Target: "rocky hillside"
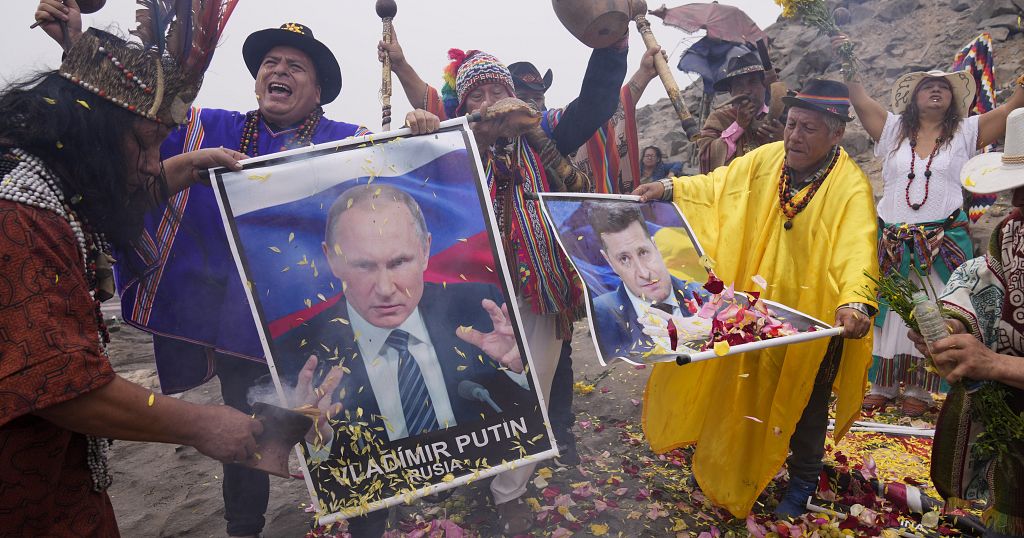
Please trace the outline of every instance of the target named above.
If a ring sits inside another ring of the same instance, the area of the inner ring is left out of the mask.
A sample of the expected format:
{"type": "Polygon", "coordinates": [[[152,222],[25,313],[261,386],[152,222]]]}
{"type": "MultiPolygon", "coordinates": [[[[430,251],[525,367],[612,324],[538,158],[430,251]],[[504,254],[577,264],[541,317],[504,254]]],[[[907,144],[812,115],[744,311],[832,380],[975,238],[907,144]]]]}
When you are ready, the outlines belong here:
{"type": "MultiPolygon", "coordinates": [[[[996,81],[1003,98],[1010,94],[1015,77],[1024,72],[1024,34],[1019,17],[1024,16],[1024,0],[828,0],[833,8],[844,8],[837,14],[844,30],[856,44],[862,81],[875,98],[888,105],[892,83],[904,72],[949,68],[955,53],[969,41],[984,31],[992,35],[996,70],[996,81]]],[[[842,80],[828,40],[795,21],[782,19],[765,30],[772,40],[772,60],[789,87],[796,89],[807,78],[821,76],[842,80]]],[[[691,149],[680,129],[669,101],[665,99],[637,111],[641,145],[656,144],[667,150],[672,160],[688,160],[691,149]]],[[[843,144],[874,181],[878,181],[881,164],[873,160],[870,139],[856,121],[848,129],[843,144]]],[[[696,114],[700,96],[700,84],[696,83],[684,92],[686,100],[696,114]]]]}

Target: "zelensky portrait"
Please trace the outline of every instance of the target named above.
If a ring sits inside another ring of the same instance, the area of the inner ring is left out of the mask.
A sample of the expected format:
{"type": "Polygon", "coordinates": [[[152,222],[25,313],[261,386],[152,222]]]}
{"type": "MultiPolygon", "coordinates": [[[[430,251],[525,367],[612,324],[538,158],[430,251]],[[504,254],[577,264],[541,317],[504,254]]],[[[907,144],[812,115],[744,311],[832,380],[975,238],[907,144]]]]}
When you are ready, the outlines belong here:
{"type": "Polygon", "coordinates": [[[708,291],[709,269],[714,262],[703,257],[703,251],[685,218],[673,204],[659,202],[639,203],[634,196],[546,193],[541,195],[546,217],[558,234],[560,245],[582,278],[587,293],[590,327],[601,361],[606,364],[617,358],[637,363],[672,361],[680,354],[697,354],[713,346],[713,340],[722,339],[722,328],[734,329],[729,312],[755,309],[765,322],[784,328],[776,338],[759,340],[759,346],[785,345],[795,335],[829,328],[826,324],[780,304],[760,299],[740,290],[757,288],[755,283],[730,283],[722,290],[708,291]],[[672,326],[672,340],[666,337],[669,319],[672,326]]]}

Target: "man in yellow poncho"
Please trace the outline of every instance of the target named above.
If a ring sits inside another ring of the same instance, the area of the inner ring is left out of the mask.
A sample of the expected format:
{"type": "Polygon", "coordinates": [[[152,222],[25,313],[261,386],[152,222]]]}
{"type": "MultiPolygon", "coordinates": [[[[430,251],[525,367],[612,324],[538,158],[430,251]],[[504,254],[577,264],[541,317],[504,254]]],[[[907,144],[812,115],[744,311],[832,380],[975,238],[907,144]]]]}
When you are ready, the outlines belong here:
{"type": "Polygon", "coordinates": [[[678,367],[664,363],[655,367],[647,385],[643,418],[645,432],[655,453],[695,443],[693,472],[706,497],[738,517],[747,516],[757,497],[785,461],[790,473],[789,486],[775,513],[780,518],[804,514],[807,499],[814,491],[821,468],[828,422],[829,395],[834,389],[838,396],[836,438],[841,437],[858,416],[871,363],[870,320],[877,305],[862,296],[873,287],[868,275],[877,276],[876,221],[872,192],[865,174],[838,144],[850,119],[847,86],[837,82],[811,79],[800,94],[785,99],[791,108],[782,141],[765,145],[706,175],[648,183],[633,191],[645,200],[670,199],[683,210],[721,279],[743,289],[759,274],[769,283],[762,297],[791,306],[819,319],[830,320],[844,327],[843,338],[821,340],[678,367]]]}

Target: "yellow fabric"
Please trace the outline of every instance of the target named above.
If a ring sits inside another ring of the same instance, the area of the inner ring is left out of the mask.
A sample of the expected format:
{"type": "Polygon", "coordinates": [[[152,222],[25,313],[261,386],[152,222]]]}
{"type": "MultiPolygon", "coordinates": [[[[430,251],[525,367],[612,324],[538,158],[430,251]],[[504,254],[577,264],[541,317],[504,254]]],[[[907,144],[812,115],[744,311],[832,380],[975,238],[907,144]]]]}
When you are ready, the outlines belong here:
{"type": "Polygon", "coordinates": [[[688,282],[704,282],[707,278],[707,273],[701,262],[700,257],[686,233],[683,229],[672,227],[663,227],[654,234],[653,241],[666,260],[667,267],[672,276],[688,282]]]}
{"type": "MultiPolygon", "coordinates": [[[[727,283],[735,282],[737,289],[756,289],[750,279],[759,274],[770,284],[763,297],[796,308],[823,321],[833,322],[835,309],[846,302],[871,302],[858,293],[872,284],[864,272],[877,276],[876,217],[871,189],[865,175],[843,150],[836,166],[807,207],[794,219],[792,230],[785,230],[777,192],[784,152],[782,141],[763,146],[706,175],[675,179],[673,200],[682,210],[707,254],[716,262],[715,273],[727,283]]],[[[645,394],[643,427],[654,452],[661,453],[696,442],[692,468],[705,496],[737,517],[746,517],[757,497],[786,460],[790,438],[809,398],[816,374],[829,340],[820,340],[688,365],[660,364],[653,369],[645,394]]],[[[838,397],[836,438],[842,437],[859,414],[871,361],[871,334],[862,340],[846,340],[840,370],[833,388],[838,397]]],[[[667,251],[666,261],[671,268],[676,255],[667,251]]],[[[687,245],[678,246],[685,257],[687,245]]]]}

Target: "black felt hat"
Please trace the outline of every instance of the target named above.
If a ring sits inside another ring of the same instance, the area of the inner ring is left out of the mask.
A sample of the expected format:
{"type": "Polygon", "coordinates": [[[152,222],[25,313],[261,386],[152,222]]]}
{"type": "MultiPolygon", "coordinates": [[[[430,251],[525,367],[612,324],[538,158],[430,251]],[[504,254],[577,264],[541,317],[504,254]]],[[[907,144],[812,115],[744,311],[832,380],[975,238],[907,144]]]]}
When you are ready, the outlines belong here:
{"type": "Polygon", "coordinates": [[[850,105],[849,90],[845,84],[836,81],[820,79],[810,79],[796,95],[783,97],[783,101],[787,106],[803,108],[818,111],[835,117],[845,122],[854,120],[849,114],[850,105]]]}
{"type": "Polygon", "coordinates": [[[530,89],[535,91],[546,92],[552,84],[553,76],[551,69],[547,70],[542,78],[539,71],[532,63],[526,62],[517,62],[507,66],[510,72],[516,89],[530,89]]]}
{"type": "Polygon", "coordinates": [[[302,51],[308,55],[314,63],[321,92],[321,104],[328,104],[337,98],[342,88],[342,74],[337,60],[328,47],[314,38],[312,30],[304,25],[296,23],[287,23],[278,28],[261,30],[249,35],[243,44],[242,53],[246,65],[253,77],[256,77],[263,59],[270,50],[277,46],[289,46],[302,51]]]}
{"type": "Polygon", "coordinates": [[[714,83],[713,87],[716,91],[723,92],[729,91],[733,80],[740,76],[753,73],[764,73],[765,70],[758,55],[754,50],[747,53],[729,59],[726,70],[726,75],[714,83]]]}

